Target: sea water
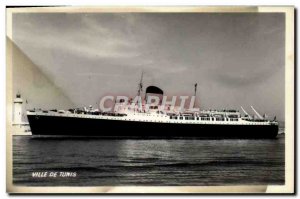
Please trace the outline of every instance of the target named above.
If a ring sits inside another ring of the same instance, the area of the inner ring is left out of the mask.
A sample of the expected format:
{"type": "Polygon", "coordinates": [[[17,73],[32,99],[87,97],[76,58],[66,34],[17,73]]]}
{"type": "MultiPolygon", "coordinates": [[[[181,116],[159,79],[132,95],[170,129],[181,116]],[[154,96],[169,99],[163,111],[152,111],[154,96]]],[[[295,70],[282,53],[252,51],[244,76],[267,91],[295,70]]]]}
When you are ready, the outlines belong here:
{"type": "Polygon", "coordinates": [[[34,138],[30,136],[13,136],[13,183],[17,185],[34,186],[103,186],[138,185],[150,186],[173,185],[189,186],[196,185],[249,185],[284,184],[284,135],[279,135],[277,139],[265,140],[169,140],[137,140],[131,139],[123,140],[108,140],[96,138],[34,138]]]}

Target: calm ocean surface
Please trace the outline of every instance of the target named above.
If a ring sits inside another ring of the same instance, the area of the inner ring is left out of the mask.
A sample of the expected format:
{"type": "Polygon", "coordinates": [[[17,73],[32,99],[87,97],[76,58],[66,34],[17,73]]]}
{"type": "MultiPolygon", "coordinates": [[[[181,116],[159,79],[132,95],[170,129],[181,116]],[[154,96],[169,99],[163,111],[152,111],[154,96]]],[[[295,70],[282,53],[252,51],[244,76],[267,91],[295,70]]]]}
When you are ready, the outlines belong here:
{"type": "Polygon", "coordinates": [[[93,138],[89,139],[83,138],[74,139],[68,138],[32,138],[28,136],[14,136],[13,141],[13,183],[19,185],[44,186],[91,186],[134,185],[233,185],[284,184],[284,135],[280,135],[278,139],[272,140],[105,140],[93,138]],[[32,172],[75,172],[77,177],[36,178],[32,177],[32,172]]]}

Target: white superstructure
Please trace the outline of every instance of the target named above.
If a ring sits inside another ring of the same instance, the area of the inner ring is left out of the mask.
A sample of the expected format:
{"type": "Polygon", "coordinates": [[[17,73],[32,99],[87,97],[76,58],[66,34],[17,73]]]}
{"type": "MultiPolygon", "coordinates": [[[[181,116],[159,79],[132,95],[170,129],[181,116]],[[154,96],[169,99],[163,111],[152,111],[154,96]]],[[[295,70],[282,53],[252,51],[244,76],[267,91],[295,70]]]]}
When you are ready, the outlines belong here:
{"type": "Polygon", "coordinates": [[[113,120],[142,122],[169,123],[192,124],[196,124],[231,125],[270,125],[275,124],[278,122],[264,119],[253,119],[248,116],[242,116],[239,111],[233,110],[204,110],[197,112],[189,112],[185,111],[181,112],[174,112],[160,111],[158,106],[152,107],[146,112],[135,109],[129,108],[133,106],[123,104],[123,106],[119,105],[119,112],[99,112],[98,109],[93,109],[85,110],[75,109],[66,111],[60,110],[35,110],[27,111],[27,115],[35,115],[36,117],[43,116],[70,117],[80,118],[95,119],[113,120]]]}

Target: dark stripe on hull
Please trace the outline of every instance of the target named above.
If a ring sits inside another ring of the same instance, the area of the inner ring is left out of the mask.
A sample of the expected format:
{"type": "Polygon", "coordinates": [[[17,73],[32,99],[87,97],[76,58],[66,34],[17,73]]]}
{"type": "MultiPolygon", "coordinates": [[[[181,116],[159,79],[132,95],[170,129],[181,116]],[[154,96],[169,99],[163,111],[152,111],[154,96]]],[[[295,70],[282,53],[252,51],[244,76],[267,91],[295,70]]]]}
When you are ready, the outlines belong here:
{"type": "Polygon", "coordinates": [[[278,125],[233,125],[189,124],[154,123],[146,122],[121,121],[117,120],[92,119],[84,118],[78,118],[54,116],[40,116],[28,115],[28,119],[30,124],[31,130],[33,135],[58,136],[94,136],[106,138],[134,138],[145,139],[162,138],[166,139],[187,138],[194,138],[235,139],[233,138],[242,139],[267,139],[276,138],[278,131],[278,125]]]}

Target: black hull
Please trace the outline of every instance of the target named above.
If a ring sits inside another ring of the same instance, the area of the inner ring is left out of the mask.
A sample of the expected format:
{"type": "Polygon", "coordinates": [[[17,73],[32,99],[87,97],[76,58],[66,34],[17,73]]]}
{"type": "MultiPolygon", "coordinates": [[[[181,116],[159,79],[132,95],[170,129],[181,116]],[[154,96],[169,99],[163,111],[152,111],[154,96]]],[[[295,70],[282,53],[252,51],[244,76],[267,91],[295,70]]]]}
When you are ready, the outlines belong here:
{"type": "Polygon", "coordinates": [[[42,116],[28,115],[29,124],[31,129],[32,135],[47,136],[82,136],[89,137],[91,136],[112,139],[128,138],[141,139],[155,139],[159,138],[166,139],[174,139],[178,138],[195,139],[193,138],[202,139],[271,139],[276,138],[278,131],[278,125],[233,125],[189,124],[154,123],[112,120],[95,119],[53,116],[42,116]]]}

